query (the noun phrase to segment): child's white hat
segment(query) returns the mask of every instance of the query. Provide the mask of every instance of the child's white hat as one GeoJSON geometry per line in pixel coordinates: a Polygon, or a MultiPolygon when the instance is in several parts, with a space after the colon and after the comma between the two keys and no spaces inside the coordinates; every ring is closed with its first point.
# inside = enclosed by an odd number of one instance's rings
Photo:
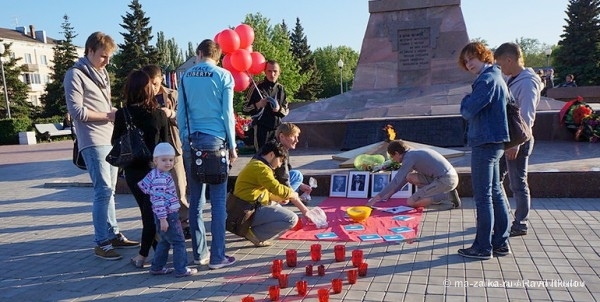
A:
{"type": "Polygon", "coordinates": [[[167,156],[175,156],[175,151],[171,144],[167,143],[160,143],[155,147],[153,155],[154,157],[167,156]]]}

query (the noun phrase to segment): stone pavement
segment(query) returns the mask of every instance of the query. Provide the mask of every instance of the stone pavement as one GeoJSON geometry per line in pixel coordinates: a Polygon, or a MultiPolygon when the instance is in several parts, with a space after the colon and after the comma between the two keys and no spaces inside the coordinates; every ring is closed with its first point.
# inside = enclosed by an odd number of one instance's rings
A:
{"type": "MultiPolygon", "coordinates": [[[[90,221],[92,190],[88,187],[44,186],[49,183],[64,182],[90,182],[86,172],[77,169],[70,162],[70,141],[28,146],[0,146],[0,258],[4,271],[0,277],[0,300],[9,301],[241,301],[242,297],[252,295],[258,301],[268,301],[267,287],[277,282],[268,276],[272,259],[285,259],[285,249],[294,248],[298,250],[299,268],[284,270],[290,273],[290,283],[303,278],[305,265],[310,263],[309,249],[313,241],[296,241],[276,240],[272,247],[256,248],[231,234],[227,235],[227,252],[239,261],[230,268],[212,271],[202,265],[199,275],[179,279],[168,276],[150,276],[147,271],[133,268],[127,260],[137,253],[137,249],[119,250],[124,259],[117,261],[106,261],[93,256],[92,227],[90,221]]],[[[472,198],[464,198],[463,209],[446,210],[447,206],[425,210],[417,241],[412,243],[345,243],[347,253],[356,248],[363,249],[369,268],[368,276],[360,278],[354,286],[344,281],[342,293],[329,296],[331,301],[596,301],[600,299],[600,224],[598,212],[600,208],[597,198],[582,199],[566,198],[534,198],[530,231],[527,236],[509,239],[514,254],[485,261],[468,260],[456,254],[456,249],[471,245],[475,232],[475,212],[472,198]]],[[[304,301],[317,301],[316,293],[318,288],[328,287],[332,278],[344,277],[343,270],[347,263],[334,263],[333,247],[337,242],[322,242],[327,273],[324,277],[307,277],[310,291],[304,301]]],[[[140,238],[141,226],[137,205],[131,195],[117,195],[117,215],[122,232],[132,239],[140,238]]],[[[282,301],[301,301],[292,287],[282,290],[282,301]]],[[[210,218],[208,205],[204,212],[208,222],[210,218]]],[[[325,197],[314,197],[315,205],[325,197]]]]}

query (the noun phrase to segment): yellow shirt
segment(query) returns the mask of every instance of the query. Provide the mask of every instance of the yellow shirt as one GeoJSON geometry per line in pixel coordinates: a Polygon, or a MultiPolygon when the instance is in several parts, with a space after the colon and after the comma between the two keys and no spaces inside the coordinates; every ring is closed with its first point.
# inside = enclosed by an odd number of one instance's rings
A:
{"type": "Polygon", "coordinates": [[[241,199],[252,203],[262,195],[261,203],[265,204],[269,204],[270,201],[281,201],[289,199],[289,196],[293,193],[291,188],[280,183],[275,179],[273,169],[265,162],[261,159],[253,158],[240,172],[235,183],[234,190],[234,195],[241,199]]]}

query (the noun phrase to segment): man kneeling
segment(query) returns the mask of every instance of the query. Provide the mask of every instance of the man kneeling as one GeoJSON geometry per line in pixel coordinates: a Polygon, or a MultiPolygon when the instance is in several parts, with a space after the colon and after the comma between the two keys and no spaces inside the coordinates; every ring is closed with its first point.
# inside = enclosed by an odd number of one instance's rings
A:
{"type": "Polygon", "coordinates": [[[452,165],[442,155],[435,151],[430,149],[414,149],[401,140],[395,140],[390,142],[387,148],[388,153],[394,162],[398,162],[402,164],[396,175],[387,186],[375,196],[368,201],[367,205],[371,206],[375,203],[387,199],[392,195],[404,187],[407,182],[416,186],[419,190],[407,199],[407,205],[414,208],[421,207],[426,207],[434,203],[438,203],[444,200],[450,200],[453,204],[453,208],[458,208],[462,205],[456,189],[458,182],[458,174],[452,165]]]}
{"type": "Polygon", "coordinates": [[[240,172],[235,183],[233,194],[228,197],[227,208],[228,220],[241,216],[239,212],[244,210],[234,204],[241,200],[251,204],[256,202],[257,206],[254,213],[248,220],[249,229],[235,234],[242,235],[256,246],[267,246],[272,244],[268,240],[292,228],[298,221],[298,216],[292,211],[280,205],[292,202],[305,217],[308,209],[301,201],[297,192],[275,179],[273,169],[280,167],[287,157],[287,152],[284,146],[277,142],[271,141],[264,145],[259,153],[253,157],[250,161],[240,172]]]}

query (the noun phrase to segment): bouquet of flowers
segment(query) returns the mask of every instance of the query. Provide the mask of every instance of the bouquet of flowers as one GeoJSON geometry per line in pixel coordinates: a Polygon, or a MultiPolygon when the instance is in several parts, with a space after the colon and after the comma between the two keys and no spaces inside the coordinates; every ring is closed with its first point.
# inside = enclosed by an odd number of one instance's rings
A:
{"type": "Polygon", "coordinates": [[[581,123],[577,130],[575,134],[575,139],[578,141],[584,141],[596,143],[596,142],[600,141],[600,114],[592,113],[587,115],[582,118],[581,123]]]}

